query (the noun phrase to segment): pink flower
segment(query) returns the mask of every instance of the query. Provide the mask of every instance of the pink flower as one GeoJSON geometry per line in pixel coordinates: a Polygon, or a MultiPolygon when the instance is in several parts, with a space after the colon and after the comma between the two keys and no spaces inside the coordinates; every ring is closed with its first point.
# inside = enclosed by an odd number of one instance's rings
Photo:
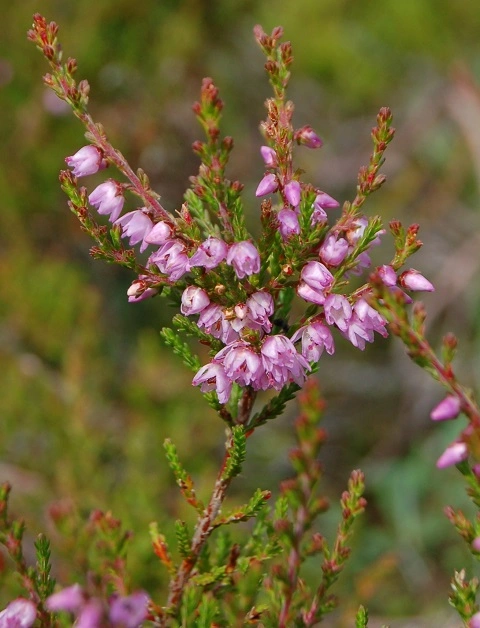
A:
{"type": "Polygon", "coordinates": [[[120,185],[112,179],[110,179],[96,187],[94,191],[89,196],[89,200],[90,204],[96,207],[99,214],[110,216],[110,220],[113,224],[118,219],[124,204],[124,199],[120,185]]]}
{"type": "Polygon", "coordinates": [[[374,338],[373,330],[369,328],[354,314],[346,323],[347,326],[345,330],[342,330],[345,335],[352,344],[354,346],[363,351],[365,348],[365,342],[373,342],[374,338]]]}
{"type": "Polygon", "coordinates": [[[326,322],[330,325],[335,324],[341,331],[346,332],[348,328],[348,323],[352,316],[352,308],[349,302],[344,296],[337,294],[330,294],[326,299],[324,303],[324,309],[326,322]]]}
{"type": "Polygon", "coordinates": [[[83,607],[78,615],[78,618],[75,624],[75,628],[103,628],[105,625],[104,608],[101,601],[96,598],[91,598],[83,607]]]}
{"type": "Polygon", "coordinates": [[[214,361],[201,367],[191,382],[195,386],[200,385],[202,392],[208,392],[215,390],[217,394],[219,402],[223,404],[227,403],[231,394],[232,382],[227,376],[223,365],[214,361]]]}
{"type": "Polygon", "coordinates": [[[399,280],[400,285],[404,288],[413,291],[434,291],[435,289],[433,285],[420,273],[413,269],[411,269],[401,274],[399,280]]]}
{"type": "Polygon", "coordinates": [[[455,395],[449,395],[439,403],[432,411],[430,415],[430,418],[435,421],[439,421],[453,419],[457,417],[460,412],[461,407],[460,400],[455,395]]]}
{"type": "Polygon", "coordinates": [[[133,246],[141,241],[140,252],[142,252],[147,248],[148,243],[145,239],[152,230],[154,225],[149,217],[146,213],[147,209],[143,208],[125,214],[113,223],[122,227],[122,237],[130,237],[129,244],[133,246]]]}
{"type": "Polygon", "coordinates": [[[314,208],[322,208],[324,209],[335,208],[339,206],[339,202],[329,195],[324,192],[320,192],[315,198],[314,203],[314,208]]]}
{"type": "Polygon", "coordinates": [[[146,618],[148,614],[148,608],[149,598],[147,594],[142,591],[127,596],[114,598],[111,603],[110,608],[109,618],[113,625],[125,628],[138,628],[146,618]]]}
{"type": "Polygon", "coordinates": [[[297,207],[300,203],[301,199],[301,187],[299,181],[293,180],[285,185],[284,190],[285,196],[288,201],[293,207],[297,207]]]}
{"type": "Polygon", "coordinates": [[[155,264],[161,272],[167,275],[172,281],[176,281],[181,278],[188,268],[189,259],[186,253],[185,245],[179,240],[175,239],[166,241],[157,252],[153,253],[149,258],[149,263],[155,264]]]}
{"type": "Polygon", "coordinates": [[[275,150],[268,146],[261,146],[260,151],[265,164],[269,168],[273,168],[277,166],[277,156],[275,150]]]}
{"type": "Polygon", "coordinates": [[[241,386],[253,385],[263,373],[262,362],[259,355],[255,352],[249,344],[243,341],[238,341],[229,345],[216,354],[214,360],[222,361],[225,372],[229,379],[237,383],[241,386]]]}
{"type": "Polygon", "coordinates": [[[373,308],[369,305],[365,299],[360,298],[354,305],[354,311],[357,318],[364,324],[365,328],[375,331],[384,337],[388,337],[388,333],[385,328],[387,321],[373,308]]]}
{"type": "Polygon", "coordinates": [[[181,301],[181,312],[185,315],[192,315],[200,312],[210,305],[210,300],[204,289],[191,285],[184,290],[181,301]]]}
{"type": "Polygon", "coordinates": [[[477,612],[471,617],[469,625],[469,628],[480,628],[480,612],[477,612]]]}
{"type": "Polygon", "coordinates": [[[281,390],[285,385],[293,381],[301,387],[306,379],[306,371],[310,371],[310,366],[304,357],[298,354],[291,340],[283,335],[275,335],[267,337],[262,346],[261,351],[263,366],[265,370],[266,378],[259,379],[256,385],[264,389],[268,387],[272,387],[277,390],[281,390]]]}
{"type": "Polygon", "coordinates": [[[36,606],[30,601],[23,598],[17,598],[8,604],[8,605],[4,610],[0,612],[0,628],[30,628],[34,623],[36,619],[36,606]]]}
{"type": "Polygon", "coordinates": [[[323,145],[323,141],[321,139],[314,131],[311,126],[307,125],[296,131],[294,137],[297,142],[306,146],[313,149],[319,148],[323,145]]]}
{"type": "Polygon", "coordinates": [[[260,197],[274,192],[278,189],[278,182],[276,176],[272,173],[267,173],[260,182],[256,190],[256,197],[260,197]]]}
{"type": "Polygon", "coordinates": [[[306,264],[301,271],[300,280],[297,289],[297,294],[305,300],[322,305],[325,301],[325,296],[324,291],[329,289],[333,285],[334,277],[324,265],[319,262],[311,261],[306,264]]]}
{"type": "Polygon", "coordinates": [[[271,332],[272,324],[268,318],[274,313],[274,302],[270,293],[263,291],[259,291],[254,293],[247,299],[246,304],[248,311],[248,319],[254,323],[262,327],[263,330],[267,333],[271,332]]]}
{"type": "Polygon", "coordinates": [[[468,449],[466,443],[461,441],[455,441],[445,450],[438,460],[436,464],[437,468],[445,468],[449,466],[455,465],[465,460],[468,456],[468,449]]]}
{"type": "Polygon", "coordinates": [[[279,223],[279,230],[283,240],[285,241],[289,239],[294,235],[298,235],[300,232],[300,227],[297,215],[294,210],[288,209],[283,209],[278,212],[277,216],[279,223]]]}
{"type": "Polygon", "coordinates": [[[83,147],[73,155],[65,158],[67,165],[73,169],[73,174],[78,177],[94,174],[107,166],[107,162],[103,157],[103,153],[96,147],[92,145],[88,145],[83,147]]]}
{"type": "Polygon", "coordinates": [[[65,588],[49,596],[46,601],[45,605],[48,610],[53,612],[61,610],[74,613],[76,612],[84,605],[86,598],[82,588],[78,583],[65,588]]]}
{"type": "Polygon", "coordinates": [[[250,241],[242,241],[232,244],[228,252],[226,260],[227,264],[232,265],[239,279],[243,278],[247,275],[251,275],[260,272],[260,256],[255,246],[250,241]]]}
{"type": "Polygon", "coordinates": [[[318,322],[314,322],[309,325],[299,328],[291,338],[292,342],[296,342],[301,336],[302,344],[302,356],[309,362],[318,362],[324,350],[331,356],[334,352],[334,344],[333,337],[328,327],[318,322]]]}
{"type": "Polygon", "coordinates": [[[228,245],[221,239],[213,237],[209,237],[201,244],[193,256],[189,260],[189,267],[203,266],[207,269],[212,269],[219,265],[226,258],[228,250],[228,245]]]}
{"type": "Polygon", "coordinates": [[[155,224],[151,230],[144,239],[146,243],[150,244],[159,245],[163,244],[172,237],[173,233],[173,229],[168,223],[164,221],[160,221],[155,224]]]}
{"type": "Polygon", "coordinates": [[[476,537],[475,537],[471,544],[473,549],[477,552],[480,552],[480,537],[478,536],[476,537]]]}
{"type": "Polygon", "coordinates": [[[388,265],[384,265],[378,268],[378,273],[382,281],[386,286],[391,287],[395,286],[397,282],[397,276],[395,271],[392,266],[388,265]]]}
{"type": "Polygon", "coordinates": [[[238,334],[233,328],[229,320],[227,320],[222,309],[219,305],[212,303],[201,312],[197,324],[199,328],[204,328],[206,332],[216,338],[221,339],[223,343],[228,344],[238,340],[238,334]]]}
{"type": "Polygon", "coordinates": [[[337,238],[334,234],[330,234],[325,240],[320,248],[319,255],[323,262],[332,266],[338,266],[344,260],[347,255],[349,246],[347,241],[343,238],[337,238]]]}
{"type": "Polygon", "coordinates": [[[151,297],[158,293],[158,289],[156,288],[149,287],[149,284],[145,281],[144,276],[140,276],[137,280],[133,281],[131,285],[127,291],[128,301],[130,303],[142,301],[151,297]]]}

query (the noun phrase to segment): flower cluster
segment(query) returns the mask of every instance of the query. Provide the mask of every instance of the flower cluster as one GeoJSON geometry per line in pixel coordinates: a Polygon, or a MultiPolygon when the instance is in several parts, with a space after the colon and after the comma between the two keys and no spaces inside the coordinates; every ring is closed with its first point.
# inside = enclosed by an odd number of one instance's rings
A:
{"type": "MultiPolygon", "coordinates": [[[[378,217],[369,218],[358,211],[367,194],[379,187],[384,179],[377,172],[380,161],[371,164],[368,185],[352,204],[347,202],[334,221],[329,221],[328,213],[340,206],[337,200],[317,187],[303,181],[293,166],[294,143],[314,149],[322,146],[322,141],[309,125],[296,130],[292,124],[293,107],[284,97],[285,80],[280,88],[275,82],[288,66],[288,44],[278,44],[275,36],[270,37],[257,28],[257,41],[274,64],[270,77],[277,96],[267,101],[267,119],[261,124],[266,143],[259,149],[266,170],[256,190],[256,198],[263,198],[260,209],[263,231],[257,242],[244,227],[239,193],[241,186],[224,178],[222,167],[233,142],[226,137],[219,148],[217,124],[222,105],[211,79],[204,80],[200,102],[193,109],[209,133],[209,141],[195,146],[203,161],[198,177],[192,177],[192,187],[177,218],[152,206],[139,208],[122,215],[125,194],[132,186],[108,179],[89,194],[89,202],[115,226],[132,246],[139,244],[141,254],[149,247],[154,247],[139,275],[128,290],[129,301],[137,302],[163,291],[172,294],[181,289],[181,313],[193,318],[204,343],[207,334],[213,358],[196,373],[192,383],[205,392],[215,390],[222,405],[229,402],[233,384],[258,390],[274,389],[278,391],[293,382],[301,386],[325,350],[330,356],[335,352],[333,329],[361,351],[374,340],[374,332],[386,337],[386,321],[368,302],[368,283],[360,289],[349,288],[351,278],[371,267],[369,251],[385,232],[378,217]]],[[[398,264],[386,264],[377,270],[389,290],[433,290],[433,286],[417,271],[409,270],[398,276],[398,264]]],[[[91,145],[84,147],[66,160],[77,177],[91,174],[103,168],[109,160],[99,147],[91,145]]],[[[382,109],[378,117],[378,125],[373,134],[376,152],[382,154],[393,135],[390,110],[382,109]]]]}

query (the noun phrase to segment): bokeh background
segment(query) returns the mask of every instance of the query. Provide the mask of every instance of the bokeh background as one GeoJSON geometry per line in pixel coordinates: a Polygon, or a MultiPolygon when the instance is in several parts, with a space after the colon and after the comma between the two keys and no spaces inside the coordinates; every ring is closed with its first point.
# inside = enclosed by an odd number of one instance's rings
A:
{"type": "MultiPolygon", "coordinates": [[[[269,93],[261,54],[252,37],[253,25],[283,25],[295,53],[290,95],[296,105],[296,125],[311,124],[326,142],[320,151],[299,150],[296,156],[308,179],[341,201],[354,198],[357,168],[367,162],[371,147],[369,133],[381,105],[393,108],[397,136],[387,153],[387,185],[368,202],[368,213],[420,224],[424,246],[413,264],[436,284],[436,293],[425,296],[433,345],[450,329],[460,339],[458,370],[464,383],[474,387],[479,375],[480,155],[480,10],[475,0],[382,0],[301,0],[275,3],[270,0],[26,0],[2,3],[0,57],[0,480],[13,483],[12,513],[26,517],[30,541],[42,530],[52,536],[56,575],[64,585],[82,579],[82,562],[75,554],[75,542],[58,534],[49,520],[51,508],[85,519],[92,508],[108,509],[135,533],[128,563],[133,587],[145,587],[160,600],[165,580],[149,546],[148,524],[155,519],[169,537],[172,517],[192,518],[178,497],[163,455],[162,440],[171,436],[205,496],[212,483],[223,445],[223,425],[190,385],[191,375],[161,344],[158,332],[173,314],[161,299],[129,306],[124,295],[132,279],[127,272],[89,259],[89,242],[69,212],[56,176],[66,157],[83,145],[83,128],[41,84],[48,66],[25,36],[36,10],[58,23],[66,54],[78,58],[79,76],[91,83],[91,111],[133,166],[145,168],[168,210],[179,209],[188,178],[199,166],[189,147],[201,135],[191,110],[203,76],[213,76],[226,104],[223,129],[237,141],[228,175],[244,182],[249,227],[257,231],[259,206],[252,193],[263,173],[258,126],[269,93]]],[[[329,536],[335,531],[338,499],[352,468],[362,468],[367,476],[369,510],[358,530],[352,559],[336,590],[345,602],[333,624],[351,626],[351,614],[362,601],[373,616],[399,626],[458,626],[448,607],[449,580],[454,569],[476,567],[443,514],[444,505],[469,507],[456,469],[436,471],[435,460],[460,429],[460,425],[430,425],[429,411],[442,397],[441,390],[410,362],[398,342],[381,340],[361,353],[338,340],[338,351],[317,374],[328,405],[324,421],[330,439],[323,452],[325,468],[322,490],[333,502],[319,529],[329,536]]],[[[289,475],[288,450],[294,444],[291,426],[295,404],[250,443],[249,463],[231,498],[240,501],[259,484],[276,492],[279,481],[289,475]]],[[[18,590],[6,560],[0,560],[0,601],[6,603],[18,590]]],[[[375,254],[378,260],[388,259],[392,243],[387,235],[375,254]]],[[[311,564],[308,577],[314,578],[319,565],[311,564]]],[[[93,177],[86,182],[90,189],[102,179],[93,177]]]]}

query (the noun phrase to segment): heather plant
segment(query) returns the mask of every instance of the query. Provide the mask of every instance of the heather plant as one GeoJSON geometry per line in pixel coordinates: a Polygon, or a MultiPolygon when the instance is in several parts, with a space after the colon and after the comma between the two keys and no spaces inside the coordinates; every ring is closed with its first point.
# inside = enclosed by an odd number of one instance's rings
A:
{"type": "MultiPolygon", "coordinates": [[[[225,434],[224,455],[208,501],[199,498],[195,483],[171,439],[165,439],[165,454],[179,490],[195,514],[193,529],[183,518],[175,523],[176,546],[153,522],[150,529],[152,549],[169,578],[168,593],[138,590],[129,582],[126,557],[130,535],[110,512],[92,511],[87,526],[75,526],[68,512],[52,511],[52,519],[83,548],[81,582],[54,582],[48,540],[42,535],[36,541],[36,566],[29,566],[23,548],[24,524],[8,515],[9,484],[0,493],[1,541],[13,561],[24,592],[0,614],[0,625],[68,626],[74,617],[78,626],[137,626],[147,622],[159,626],[316,626],[339,602],[332,589],[349,557],[353,524],[365,508],[363,473],[353,471],[340,501],[341,515],[333,541],[316,531],[317,519],[329,506],[317,487],[323,471],[317,457],[327,438],[321,423],[323,402],[311,375],[334,362],[335,343],[348,342],[360,350],[390,331],[404,343],[411,359],[443,385],[447,397],[430,413],[433,421],[453,420],[463,413],[469,424],[437,460],[439,469],[457,464],[475,506],[480,504],[479,411],[471,392],[460,385],[452,366],[456,342],[451,334],[444,339],[439,358],[425,337],[425,309],[410,296],[417,291],[432,291],[435,287],[418,271],[405,265],[421,246],[417,224],[404,228],[397,220],[389,223],[394,248],[391,258],[373,269],[369,253],[386,233],[381,217],[363,214],[366,198],[381,187],[386,177],[380,172],[386,149],[394,134],[391,110],[382,107],[372,132],[373,150],[368,165],[359,169],[356,198],[341,205],[322,189],[305,181],[303,172],[294,166],[294,149],[319,149],[323,142],[310,125],[293,126],[294,106],[285,96],[293,58],[290,43],[281,41],[282,28],[275,28],[269,36],[257,25],[254,36],[267,59],[265,67],[274,95],[266,101],[267,116],[260,127],[264,142],[260,149],[265,168],[256,190],[261,228],[255,239],[246,226],[241,183],[225,177],[233,140],[222,136],[219,126],[223,104],[211,78],[204,79],[199,101],[192,107],[206,137],[192,146],[201,163],[180,208],[173,214],[166,211],[143,170],[132,168],[88,112],[89,86],[85,80],[75,81],[76,60],[63,58],[55,25],[36,14],[29,36],[48,60],[52,71],[43,79],[59,98],[69,104],[86,129],[87,144],[65,160],[69,169],[61,172],[60,183],[83,230],[93,239],[92,257],[125,267],[135,274],[126,298],[137,308],[146,298],[169,303],[179,310],[160,336],[193,373],[192,383],[218,415],[219,434],[225,434]],[[229,487],[241,477],[250,439],[262,439],[262,426],[278,417],[298,392],[300,412],[295,422],[296,445],[289,455],[294,475],[282,483],[277,501],[270,507],[271,487],[260,487],[245,504],[225,508],[229,487]],[[118,171],[90,191],[77,180],[109,169],[118,171]],[[307,560],[318,564],[316,582],[309,582],[302,576],[307,560]],[[123,213],[126,197],[133,197],[138,209],[123,213]],[[234,523],[246,524],[240,541],[231,530],[234,523]]],[[[479,583],[462,570],[454,575],[450,600],[466,626],[480,626],[476,594],[479,583]]],[[[449,507],[447,515],[476,556],[480,555],[480,523],[449,507]]],[[[367,626],[368,613],[362,606],[356,616],[356,626],[367,626]]]]}

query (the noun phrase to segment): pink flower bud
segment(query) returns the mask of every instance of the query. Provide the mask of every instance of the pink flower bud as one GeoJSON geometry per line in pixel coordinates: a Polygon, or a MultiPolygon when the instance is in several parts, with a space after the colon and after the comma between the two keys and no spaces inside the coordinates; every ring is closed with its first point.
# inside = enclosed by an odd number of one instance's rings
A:
{"type": "Polygon", "coordinates": [[[334,234],[330,234],[325,240],[320,248],[319,255],[323,262],[332,266],[338,266],[344,260],[347,255],[349,246],[347,241],[343,238],[337,238],[334,234]]]}
{"type": "Polygon", "coordinates": [[[243,241],[232,244],[227,255],[226,262],[233,267],[239,279],[241,279],[247,275],[251,275],[260,272],[260,256],[255,246],[250,241],[243,241]]]}
{"type": "Polygon", "coordinates": [[[136,628],[141,625],[148,615],[148,606],[149,598],[147,594],[142,591],[140,591],[124,597],[118,597],[111,602],[109,617],[111,623],[115,626],[123,626],[126,628],[136,628]]]}
{"type": "Polygon", "coordinates": [[[154,225],[150,232],[148,233],[144,239],[148,244],[152,244],[159,245],[163,244],[172,237],[173,231],[172,227],[168,223],[164,221],[160,221],[154,225]]]}
{"type": "Polygon", "coordinates": [[[294,235],[298,235],[300,232],[300,227],[297,215],[294,210],[288,209],[283,209],[278,212],[277,216],[279,223],[279,230],[283,240],[286,241],[294,235]]]}
{"type": "Polygon", "coordinates": [[[324,209],[335,208],[339,206],[339,202],[327,194],[321,191],[316,197],[314,201],[314,208],[320,207],[324,209]]]}
{"type": "Polygon", "coordinates": [[[461,441],[456,441],[449,446],[443,453],[438,460],[436,464],[437,468],[445,468],[449,466],[455,465],[465,460],[468,456],[468,449],[466,443],[461,441]]]}
{"type": "Polygon", "coordinates": [[[112,223],[116,221],[119,217],[124,204],[124,199],[120,185],[112,179],[110,179],[96,187],[94,191],[89,196],[89,200],[90,204],[96,207],[99,214],[105,215],[109,215],[112,223]]]}
{"type": "Polygon", "coordinates": [[[184,290],[181,300],[181,312],[185,315],[192,315],[200,312],[210,305],[210,300],[204,289],[191,285],[184,290]]]}
{"type": "Polygon", "coordinates": [[[306,146],[314,149],[319,148],[323,145],[323,141],[321,139],[314,131],[311,126],[307,125],[296,131],[294,136],[297,142],[306,146]]]}
{"type": "Polygon", "coordinates": [[[257,188],[256,193],[256,197],[260,197],[274,192],[278,189],[278,184],[276,176],[272,173],[267,173],[260,182],[257,188]]]}
{"type": "Polygon", "coordinates": [[[453,419],[457,417],[460,412],[460,401],[457,397],[453,395],[449,395],[438,404],[432,411],[430,415],[430,418],[435,421],[439,421],[453,419]]]}
{"type": "Polygon", "coordinates": [[[414,269],[410,269],[402,274],[399,278],[400,285],[406,289],[413,291],[434,291],[435,289],[433,285],[420,273],[414,269]]]}
{"type": "Polygon", "coordinates": [[[201,244],[193,256],[189,260],[189,267],[203,266],[207,269],[212,269],[218,266],[226,258],[228,250],[228,245],[221,239],[213,237],[209,237],[201,244]]]}
{"type": "Polygon", "coordinates": [[[73,169],[73,174],[78,177],[94,174],[107,166],[107,162],[105,160],[101,151],[96,147],[92,145],[88,145],[83,147],[73,155],[65,158],[67,165],[73,169]]]}
{"type": "Polygon", "coordinates": [[[285,196],[288,201],[293,207],[297,207],[300,203],[301,197],[301,187],[298,181],[293,180],[285,185],[284,190],[285,196]]]}
{"type": "Polygon", "coordinates": [[[86,599],[82,588],[79,584],[75,584],[50,595],[47,599],[45,605],[48,610],[53,612],[61,610],[74,613],[80,609],[84,604],[86,599]]]}
{"type": "Polygon", "coordinates": [[[477,612],[470,618],[469,627],[470,628],[480,628],[480,612],[477,612]]]}
{"type": "Polygon", "coordinates": [[[0,612],[0,627],[25,628],[30,628],[34,623],[36,619],[36,608],[32,601],[22,598],[17,598],[8,604],[8,605],[4,610],[0,612]]]}
{"type": "Polygon", "coordinates": [[[471,544],[473,549],[477,552],[480,552],[480,537],[476,536],[478,537],[475,537],[471,544]]]}
{"type": "Polygon", "coordinates": [[[325,266],[319,262],[311,261],[306,264],[301,271],[300,280],[297,289],[297,294],[302,298],[307,301],[322,305],[325,301],[325,296],[324,291],[330,288],[334,280],[333,276],[325,266]]]}
{"type": "Polygon", "coordinates": [[[378,268],[378,273],[382,281],[386,286],[391,287],[395,286],[397,282],[397,276],[392,266],[388,265],[384,265],[378,268]]]}
{"type": "Polygon", "coordinates": [[[260,151],[265,164],[267,168],[272,168],[277,166],[277,156],[275,150],[268,146],[261,146],[260,151]]]}
{"type": "Polygon", "coordinates": [[[115,221],[114,225],[120,225],[122,228],[122,237],[130,237],[129,244],[133,246],[141,241],[140,252],[144,251],[148,245],[146,238],[153,229],[153,224],[146,212],[146,208],[133,211],[123,215],[122,217],[115,221]]]}

